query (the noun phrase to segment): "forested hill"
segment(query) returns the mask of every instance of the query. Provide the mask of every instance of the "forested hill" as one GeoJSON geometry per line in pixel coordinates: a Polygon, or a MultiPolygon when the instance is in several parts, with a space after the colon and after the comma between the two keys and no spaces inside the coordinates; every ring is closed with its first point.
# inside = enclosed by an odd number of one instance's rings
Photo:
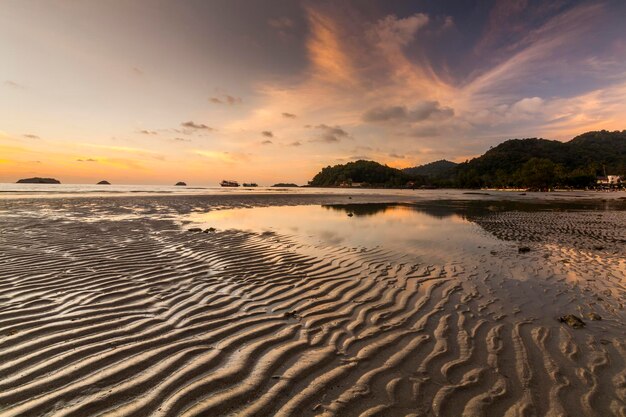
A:
{"type": "Polygon", "coordinates": [[[488,151],[483,155],[458,165],[452,175],[456,184],[461,187],[468,188],[485,186],[492,187],[519,186],[524,187],[548,187],[556,185],[582,187],[594,183],[597,175],[602,175],[606,169],[607,173],[622,175],[626,172],[626,131],[618,132],[599,131],[584,133],[568,142],[564,142],[533,138],[508,140],[488,151]]]}
{"type": "Polygon", "coordinates": [[[323,187],[332,186],[338,186],[344,183],[362,183],[368,186],[397,187],[404,186],[410,177],[397,169],[386,166],[373,161],[359,160],[357,161],[323,168],[313,179],[310,183],[311,186],[323,187]]]}
{"type": "Polygon", "coordinates": [[[414,167],[410,168],[406,168],[402,170],[406,174],[414,176],[422,176],[438,178],[443,177],[448,177],[452,173],[454,168],[456,168],[458,164],[444,159],[419,166],[414,167]]]}
{"type": "Polygon", "coordinates": [[[492,148],[481,156],[459,164],[444,160],[416,167],[400,170],[371,161],[362,160],[341,165],[329,166],[323,169],[311,181],[311,186],[337,186],[351,183],[361,183],[366,186],[401,187],[411,182],[413,186],[433,186],[467,188],[490,187],[517,187],[544,188],[557,186],[581,188],[595,184],[596,177],[605,173],[624,176],[626,172],[626,131],[598,131],[585,133],[567,142],[534,138],[508,140],[492,148]]]}

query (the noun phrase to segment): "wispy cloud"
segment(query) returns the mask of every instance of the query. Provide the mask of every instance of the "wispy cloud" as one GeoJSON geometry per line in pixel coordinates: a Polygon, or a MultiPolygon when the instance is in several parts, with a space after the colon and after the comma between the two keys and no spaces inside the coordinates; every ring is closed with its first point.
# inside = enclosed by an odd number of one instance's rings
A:
{"type": "Polygon", "coordinates": [[[339,126],[329,126],[325,124],[315,125],[314,129],[320,130],[321,134],[311,141],[315,141],[327,143],[336,143],[341,141],[341,140],[349,137],[349,134],[343,129],[339,126]]]}
{"type": "Polygon", "coordinates": [[[41,138],[37,135],[33,134],[23,134],[22,136],[29,139],[39,139],[41,138]]]}
{"type": "Polygon", "coordinates": [[[221,96],[215,96],[210,98],[209,101],[215,104],[224,104],[232,106],[232,105],[241,104],[243,101],[241,97],[236,97],[229,95],[223,95],[221,96]]]}
{"type": "Polygon", "coordinates": [[[26,89],[26,87],[22,84],[10,80],[6,80],[4,83],[4,85],[9,87],[12,88],[22,90],[26,89]]]}
{"type": "Polygon", "coordinates": [[[243,162],[247,162],[249,160],[249,156],[244,153],[224,151],[198,150],[194,150],[193,153],[200,156],[219,162],[229,164],[234,164],[243,162]]]}
{"type": "Polygon", "coordinates": [[[192,121],[189,121],[181,123],[181,125],[184,129],[184,131],[183,132],[188,134],[197,131],[203,131],[210,132],[215,131],[215,129],[207,125],[202,123],[197,123],[192,121]]]}

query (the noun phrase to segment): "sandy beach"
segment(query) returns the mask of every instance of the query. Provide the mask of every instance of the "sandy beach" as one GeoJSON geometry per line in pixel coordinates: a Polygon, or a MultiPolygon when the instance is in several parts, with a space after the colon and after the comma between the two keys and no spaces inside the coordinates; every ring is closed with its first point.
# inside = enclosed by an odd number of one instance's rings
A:
{"type": "Polygon", "coordinates": [[[80,198],[5,198],[0,200],[0,416],[435,416],[439,417],[520,416],[626,416],[626,200],[620,195],[584,194],[578,198],[486,194],[363,194],[270,194],[111,196],[80,198]],[[569,315],[582,319],[583,324],[558,320],[569,315]],[[404,231],[385,239],[384,229],[404,231]]]}

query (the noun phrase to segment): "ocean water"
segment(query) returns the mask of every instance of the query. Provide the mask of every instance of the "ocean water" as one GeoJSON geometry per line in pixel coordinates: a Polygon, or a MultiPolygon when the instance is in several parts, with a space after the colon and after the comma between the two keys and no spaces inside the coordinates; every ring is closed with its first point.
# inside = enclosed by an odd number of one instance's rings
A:
{"type": "Polygon", "coordinates": [[[314,194],[349,195],[374,195],[408,197],[434,200],[447,199],[480,200],[487,199],[528,200],[583,199],[587,198],[598,199],[619,199],[626,197],[626,192],[609,192],[585,191],[541,193],[487,190],[478,191],[446,189],[429,190],[391,189],[331,188],[301,187],[239,187],[197,186],[147,185],[105,185],[83,184],[30,184],[0,183],[0,198],[38,198],[103,196],[138,195],[210,195],[233,194],[314,194]]]}

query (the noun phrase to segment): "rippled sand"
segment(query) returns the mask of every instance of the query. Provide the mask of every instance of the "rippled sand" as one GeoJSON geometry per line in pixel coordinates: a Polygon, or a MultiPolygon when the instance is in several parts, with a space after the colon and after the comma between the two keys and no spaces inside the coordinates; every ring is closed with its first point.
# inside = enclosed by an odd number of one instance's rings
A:
{"type": "MultiPolygon", "coordinates": [[[[0,220],[0,416],[312,416],[626,416],[626,331],[624,310],[626,277],[626,215],[621,206],[577,211],[493,210],[481,214],[467,207],[419,202],[424,211],[459,210],[494,241],[488,246],[455,251],[442,263],[385,249],[330,245],[309,247],[295,236],[220,229],[206,233],[189,232],[180,224],[188,213],[216,208],[335,203],[338,197],[236,196],[227,198],[177,197],[2,201],[0,220]],[[573,313],[587,324],[576,330],[557,319],[573,313]],[[518,247],[527,245],[530,251],[521,254],[518,247]]],[[[369,201],[365,195],[350,202],[369,201]]]]}

